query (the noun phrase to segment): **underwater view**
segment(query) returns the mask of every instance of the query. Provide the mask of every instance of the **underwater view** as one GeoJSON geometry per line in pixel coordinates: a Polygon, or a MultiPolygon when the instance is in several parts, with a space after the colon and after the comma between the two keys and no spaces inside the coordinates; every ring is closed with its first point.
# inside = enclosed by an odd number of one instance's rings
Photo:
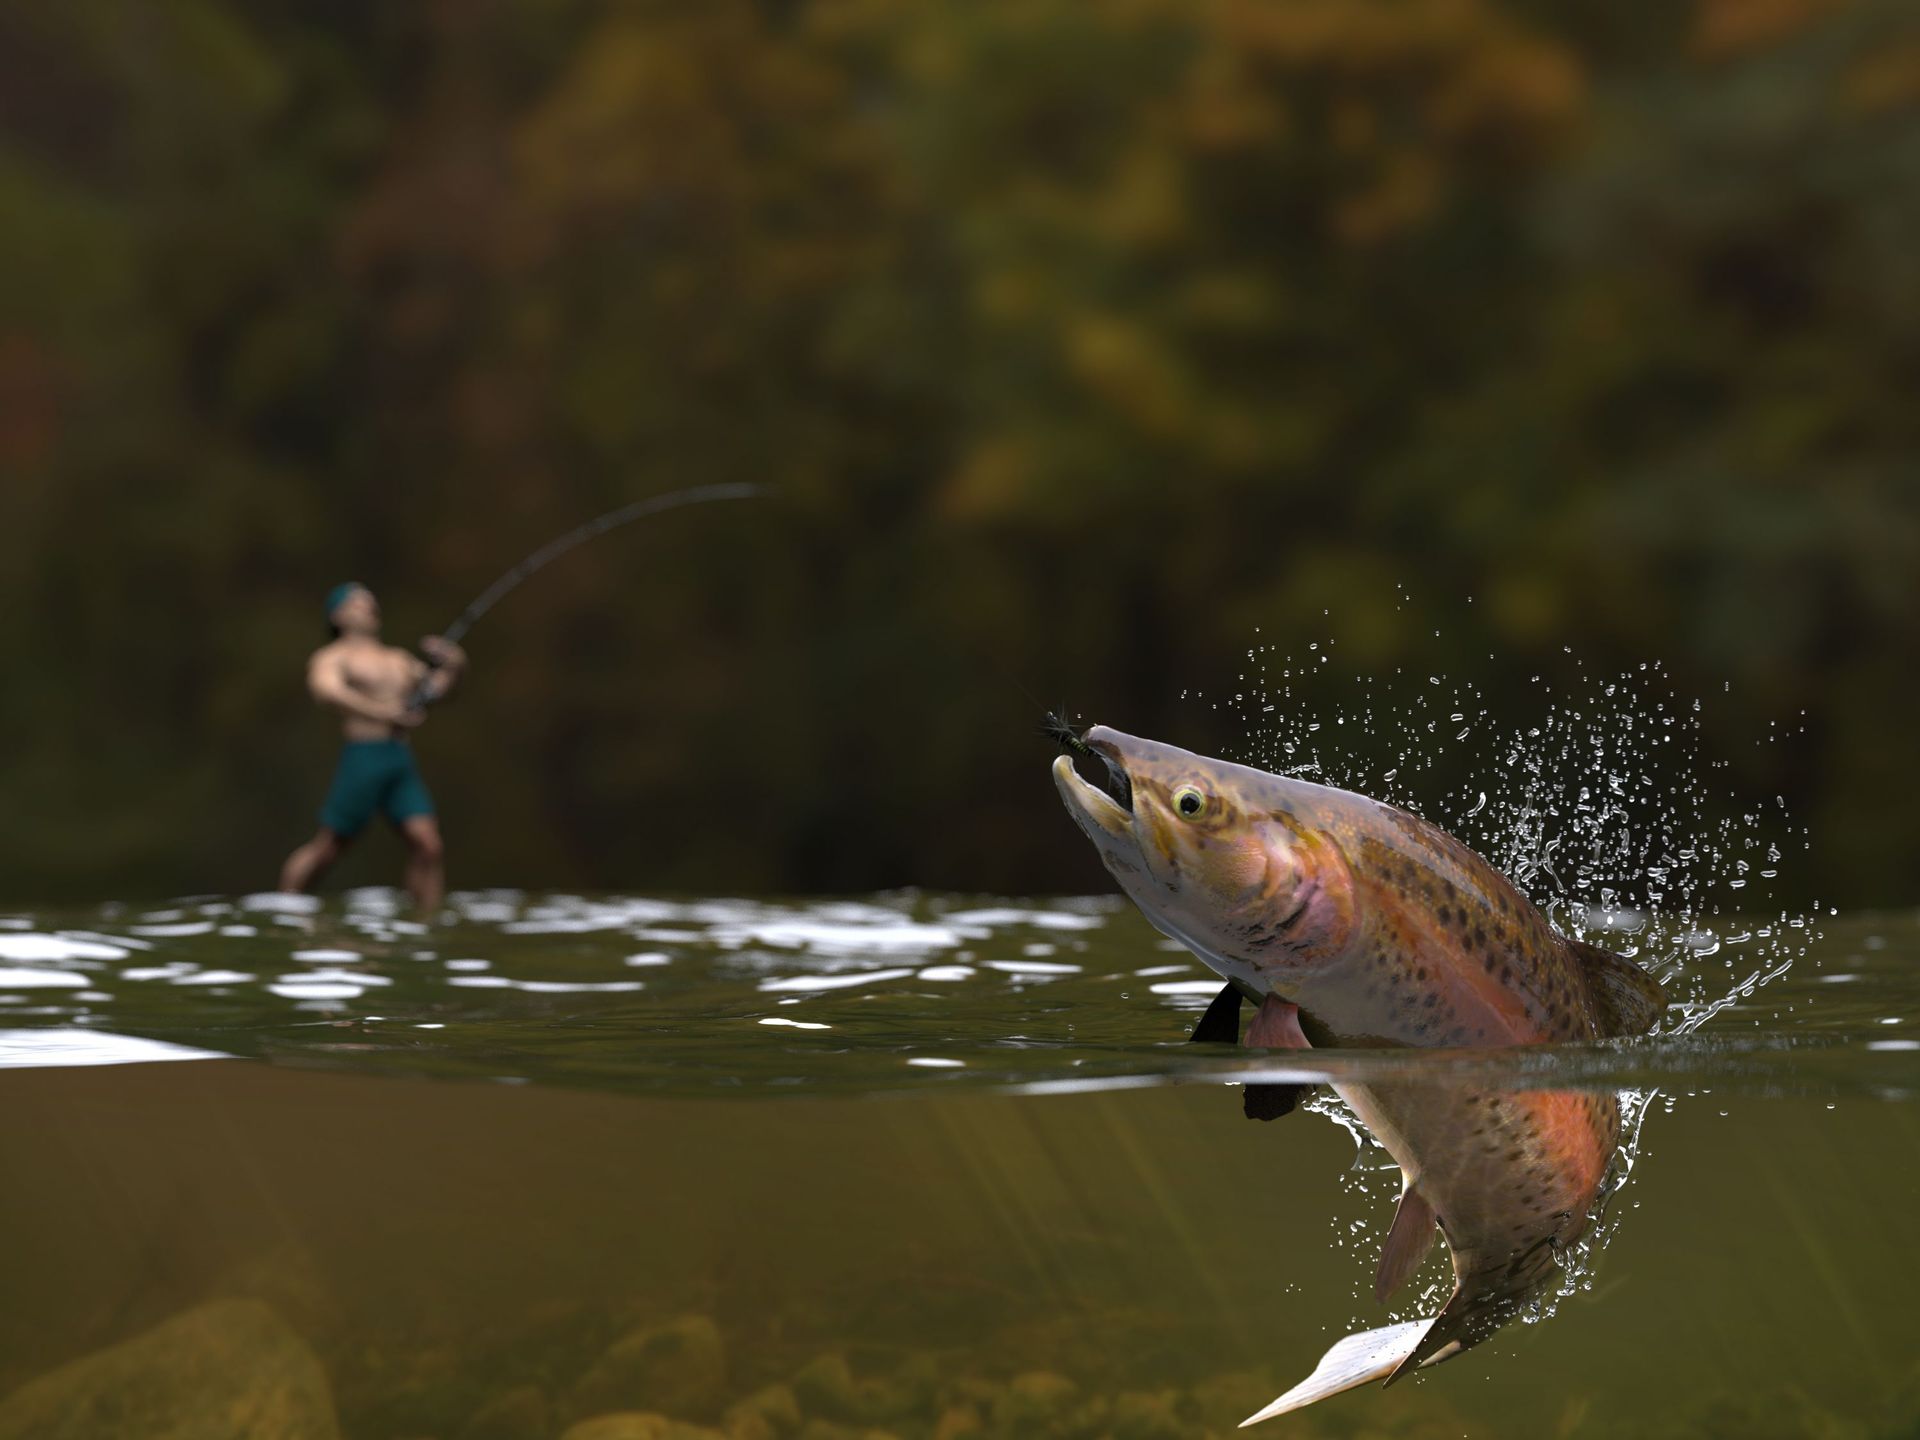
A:
{"type": "Polygon", "coordinates": [[[0,1121],[9,1168],[0,1213],[12,1255],[0,1337],[0,1437],[224,1433],[208,1415],[249,1415],[237,1433],[265,1436],[520,1437],[1196,1437],[1228,1434],[1348,1332],[1432,1312],[1447,1289],[1439,1247],[1384,1315],[1370,1291],[1399,1176],[1326,1089],[1275,1122],[1244,1119],[1238,1089],[1247,1078],[1394,1079],[1427,1087],[1625,1092],[1630,1102],[1601,1226],[1538,1310],[1442,1369],[1267,1422],[1278,1436],[1909,1437],[1920,1427],[1920,1362],[1909,1308],[1920,1274],[1909,1230],[1920,1182],[1920,917],[1828,916],[1785,974],[1750,993],[1728,986],[1698,1028],[1629,1043],[1472,1055],[1345,1052],[1277,1065],[1185,1041],[1218,981],[1115,897],[1035,902],[914,894],[803,902],[460,893],[444,926],[412,922],[397,893],[368,889],[327,904],[274,894],[0,918],[0,1121]]]}

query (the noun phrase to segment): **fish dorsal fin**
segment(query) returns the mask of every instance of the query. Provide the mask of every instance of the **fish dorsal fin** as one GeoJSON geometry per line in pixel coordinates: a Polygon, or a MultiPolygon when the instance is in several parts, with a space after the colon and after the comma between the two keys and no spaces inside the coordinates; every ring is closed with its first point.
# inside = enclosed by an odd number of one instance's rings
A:
{"type": "Polygon", "coordinates": [[[1418,1189],[1409,1184],[1403,1191],[1384,1245],[1374,1291],[1376,1301],[1383,1302],[1411,1276],[1431,1250],[1435,1236],[1436,1218],[1432,1207],[1418,1189]]]}
{"type": "Polygon", "coordinates": [[[1661,987],[1643,968],[1631,961],[1593,945],[1569,938],[1565,943],[1585,977],[1596,1008],[1602,1038],[1640,1035],[1648,1032],[1663,1014],[1667,1000],[1661,987]]]}

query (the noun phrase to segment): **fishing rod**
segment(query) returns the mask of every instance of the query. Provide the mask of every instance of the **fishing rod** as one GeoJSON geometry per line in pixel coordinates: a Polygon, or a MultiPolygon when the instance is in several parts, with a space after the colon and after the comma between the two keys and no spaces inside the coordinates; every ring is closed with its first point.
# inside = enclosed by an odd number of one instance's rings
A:
{"type": "MultiPolygon", "coordinates": [[[[442,639],[457,645],[478,621],[506,595],[543,567],[576,547],[607,532],[653,514],[694,504],[753,498],[765,494],[765,487],[747,482],[697,486],[624,505],[563,534],[528,556],[488,586],[442,633],[442,639]]],[[[429,668],[411,695],[408,708],[422,710],[435,699],[429,683],[440,662],[429,657],[429,668]]]]}

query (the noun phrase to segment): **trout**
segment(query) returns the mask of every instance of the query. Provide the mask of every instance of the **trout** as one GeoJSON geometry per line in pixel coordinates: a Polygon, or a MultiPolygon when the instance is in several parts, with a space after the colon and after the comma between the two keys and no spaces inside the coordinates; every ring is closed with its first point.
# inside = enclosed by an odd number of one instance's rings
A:
{"type": "MultiPolygon", "coordinates": [[[[1242,1043],[1257,1047],[1502,1047],[1589,1041],[1648,1032],[1665,1010],[1661,987],[1634,962],[1560,933],[1497,869],[1453,837],[1409,812],[1356,794],[1210,758],[1097,726],[1065,742],[1106,767],[1102,786],[1087,782],[1064,753],[1052,770],[1065,805],[1123,889],[1155,927],[1187,948],[1227,981],[1193,1038],[1235,1040],[1243,996],[1260,1006],[1242,1043]]],[[[1375,1280],[1381,1302],[1413,1273],[1443,1233],[1453,1260],[1454,1292],[1436,1316],[1351,1335],[1331,1347],[1309,1378],[1242,1423],[1247,1426],[1368,1382],[1444,1361],[1487,1338],[1552,1285],[1561,1253],[1584,1233],[1619,1136],[1620,1112],[1613,1094],[1547,1090],[1495,1091],[1404,1080],[1334,1087],[1401,1168],[1403,1185],[1375,1280]]]]}

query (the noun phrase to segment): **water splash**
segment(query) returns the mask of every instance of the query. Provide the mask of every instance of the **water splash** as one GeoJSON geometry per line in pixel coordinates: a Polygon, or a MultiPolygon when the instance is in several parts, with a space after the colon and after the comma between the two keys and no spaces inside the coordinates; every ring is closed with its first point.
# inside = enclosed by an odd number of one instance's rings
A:
{"type": "Polygon", "coordinates": [[[1662,1033],[1686,1034],[1783,975],[1818,937],[1814,914],[1784,904],[1789,856],[1810,848],[1809,830],[1794,823],[1781,796],[1757,802],[1739,793],[1722,762],[1702,758],[1703,701],[1682,698],[1663,663],[1653,659],[1611,675],[1597,674],[1568,649],[1558,674],[1530,673],[1531,708],[1517,718],[1495,716],[1481,683],[1423,670],[1352,673],[1336,661],[1337,641],[1311,641],[1302,657],[1256,641],[1230,697],[1213,703],[1240,716],[1242,733],[1233,758],[1259,767],[1357,791],[1411,810],[1462,839],[1504,872],[1563,933],[1597,943],[1648,966],[1668,988],[1671,1005],[1662,1033]]]}
{"type": "MultiPolygon", "coordinates": [[[[1683,697],[1663,663],[1652,659],[1613,674],[1598,673],[1567,647],[1553,673],[1529,673],[1531,704],[1519,717],[1495,713],[1482,683],[1422,668],[1356,673],[1340,664],[1337,638],[1329,636],[1296,653],[1256,640],[1231,695],[1212,704],[1241,719],[1235,760],[1362,793],[1418,813],[1469,844],[1508,876],[1562,932],[1639,961],[1662,981],[1671,1002],[1658,1033],[1677,1037],[1744,1010],[1753,1027],[1783,1017],[1747,1003],[1788,973],[1821,937],[1815,915],[1782,903],[1787,858],[1810,848],[1809,830],[1794,823],[1781,796],[1758,802],[1737,792],[1723,762],[1703,758],[1703,700],[1683,697]]],[[[1620,1091],[1621,1137],[1584,1237],[1560,1256],[1562,1280],[1526,1319],[1545,1319],[1560,1300],[1593,1288],[1596,1263],[1620,1223],[1614,1201],[1630,1178],[1641,1149],[1644,1120],[1659,1090],[1620,1091]]],[[[1309,1107],[1336,1120],[1355,1137],[1359,1153],[1346,1181],[1382,1217],[1398,1197],[1398,1169],[1338,1100],[1330,1097],[1309,1107]]],[[[1392,1313],[1396,1319],[1432,1314],[1445,1300],[1450,1280],[1433,1280],[1392,1313]]],[[[1775,725],[1765,743],[1785,738],[1775,725]]],[[[1335,1245],[1350,1239],[1337,1225],[1335,1245]]]]}

